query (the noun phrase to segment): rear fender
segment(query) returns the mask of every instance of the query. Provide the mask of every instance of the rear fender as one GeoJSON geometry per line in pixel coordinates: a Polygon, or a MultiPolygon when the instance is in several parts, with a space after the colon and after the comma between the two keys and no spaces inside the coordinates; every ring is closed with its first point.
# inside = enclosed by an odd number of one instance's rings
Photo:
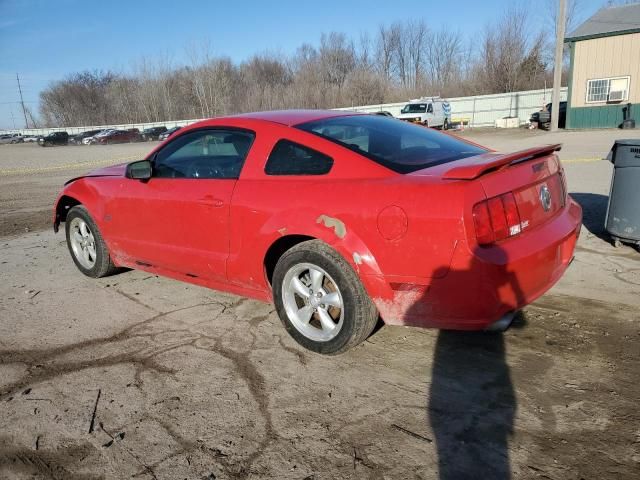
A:
{"type": "Polygon", "coordinates": [[[300,235],[313,237],[327,243],[341,255],[357,273],[367,293],[376,306],[385,323],[404,325],[406,321],[406,314],[410,311],[418,312],[415,306],[420,304],[419,299],[426,294],[431,280],[425,278],[398,276],[390,277],[383,275],[374,255],[360,236],[349,224],[338,216],[332,216],[328,214],[319,214],[312,218],[305,217],[301,211],[292,225],[292,218],[288,217],[286,223],[279,217],[264,225],[264,234],[270,236],[267,248],[281,236],[290,235],[300,235]],[[276,235],[266,233],[276,231],[276,235]]]}
{"type": "Polygon", "coordinates": [[[296,210],[274,216],[262,226],[260,236],[267,239],[265,251],[276,241],[280,238],[287,235],[301,235],[315,238],[324,241],[337,251],[349,264],[359,276],[370,296],[376,296],[380,294],[377,281],[369,281],[374,277],[380,277],[382,273],[374,256],[366,244],[354,229],[338,215],[318,212],[310,214],[308,210],[296,210]]]}
{"type": "Polygon", "coordinates": [[[309,214],[308,210],[302,211],[288,211],[285,215],[278,215],[273,217],[263,226],[261,234],[270,237],[269,246],[281,236],[290,235],[303,235],[319,239],[330,245],[343,256],[359,275],[381,274],[380,269],[373,255],[365,243],[350,225],[337,216],[321,213],[309,214]]]}

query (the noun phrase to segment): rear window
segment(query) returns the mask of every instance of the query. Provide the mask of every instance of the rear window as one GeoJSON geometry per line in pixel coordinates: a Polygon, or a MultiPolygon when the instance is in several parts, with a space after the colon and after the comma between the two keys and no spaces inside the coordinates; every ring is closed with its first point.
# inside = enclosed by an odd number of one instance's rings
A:
{"type": "Polygon", "coordinates": [[[420,126],[390,118],[376,115],[352,115],[354,116],[335,117],[299,124],[296,128],[318,135],[352,150],[398,173],[409,173],[422,169],[484,153],[488,150],[467,143],[445,134],[420,126]]]}

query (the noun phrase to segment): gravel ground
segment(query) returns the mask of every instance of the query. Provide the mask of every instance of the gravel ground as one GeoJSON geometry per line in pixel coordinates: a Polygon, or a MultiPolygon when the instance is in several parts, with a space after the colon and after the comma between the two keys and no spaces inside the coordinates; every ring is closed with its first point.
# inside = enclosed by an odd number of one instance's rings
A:
{"type": "Polygon", "coordinates": [[[571,192],[585,209],[585,224],[571,269],[552,290],[524,312],[513,328],[503,334],[461,333],[383,326],[368,341],[344,355],[327,358],[301,350],[285,333],[272,306],[134,271],[98,280],[84,278],[72,264],[62,236],[49,231],[51,205],[63,181],[91,168],[143,157],[152,145],[41,148],[31,145],[0,146],[0,478],[76,479],[95,478],[191,479],[262,478],[292,479],[383,478],[455,479],[466,478],[571,479],[636,478],[640,467],[640,414],[638,410],[640,358],[640,253],[629,247],[615,249],[608,244],[602,227],[611,172],[609,162],[588,160],[605,156],[617,132],[475,132],[464,135],[500,150],[561,141],[571,192]]]}

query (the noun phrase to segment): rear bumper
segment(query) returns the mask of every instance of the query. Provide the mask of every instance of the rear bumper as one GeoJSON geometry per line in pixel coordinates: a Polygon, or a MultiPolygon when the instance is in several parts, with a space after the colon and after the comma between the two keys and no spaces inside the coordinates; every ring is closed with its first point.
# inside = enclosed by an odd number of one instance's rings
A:
{"type": "MultiPolygon", "coordinates": [[[[459,244],[455,251],[449,271],[444,277],[403,283],[402,288],[393,290],[390,298],[373,298],[386,323],[415,326],[465,330],[478,330],[485,329],[504,316],[531,303],[551,288],[561,277],[572,261],[575,247],[581,229],[582,213],[580,206],[570,199],[564,209],[553,219],[544,225],[500,244],[489,247],[477,247],[471,251],[466,244],[459,244]]],[[[387,285],[394,285],[387,279],[387,285]]]]}

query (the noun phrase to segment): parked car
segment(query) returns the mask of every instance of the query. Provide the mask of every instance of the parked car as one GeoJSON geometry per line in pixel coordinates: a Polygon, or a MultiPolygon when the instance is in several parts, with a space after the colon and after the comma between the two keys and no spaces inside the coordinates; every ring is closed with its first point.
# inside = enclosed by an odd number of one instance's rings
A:
{"type": "Polygon", "coordinates": [[[135,268],[265,301],[273,301],[286,330],[301,346],[327,355],[342,352],[367,339],[380,317],[389,324],[468,330],[507,328],[516,311],[542,295],[559,279],[570,264],[581,225],[581,208],[567,193],[564,171],[555,152],[561,146],[551,145],[502,154],[437,131],[379,116],[346,112],[301,110],[257,113],[211,119],[192,124],[152,150],[145,160],[100,169],[67,182],[54,206],[54,231],[64,222],[69,252],[79,271],[92,278],[116,273],[118,267],[135,268]],[[196,234],[185,235],[185,226],[196,234]]]}
{"type": "Polygon", "coordinates": [[[100,131],[94,135],[83,139],[82,142],[85,145],[93,145],[98,143],[99,139],[103,136],[110,134],[110,133],[115,131],[115,129],[105,129],[100,131]]]}
{"type": "Polygon", "coordinates": [[[68,145],[69,134],[65,131],[57,131],[45,136],[38,137],[38,144],[44,147],[46,146],[63,145],[68,145]]]}
{"type": "Polygon", "coordinates": [[[0,136],[0,144],[11,144],[22,143],[24,140],[21,134],[5,134],[0,136]]]}
{"type": "Polygon", "coordinates": [[[76,134],[69,137],[69,143],[75,145],[83,145],[83,140],[89,137],[92,137],[102,131],[102,129],[94,129],[96,130],[91,130],[76,134]]]}
{"type": "Polygon", "coordinates": [[[161,126],[157,127],[153,127],[142,130],[142,140],[147,141],[158,140],[161,134],[167,131],[166,126],[161,126]]]}
{"type": "MultiPolygon", "coordinates": [[[[545,129],[549,129],[551,120],[552,103],[548,103],[542,110],[533,113],[530,119],[530,123],[536,123],[541,128],[545,129]]],[[[566,117],[567,101],[559,103],[559,128],[565,128],[566,122],[566,117]]]]}
{"type": "Polygon", "coordinates": [[[102,144],[106,144],[127,143],[140,141],[141,139],[140,133],[138,129],[130,129],[128,130],[114,130],[104,135],[99,136],[97,139],[97,143],[102,144]]]}
{"type": "Polygon", "coordinates": [[[26,143],[37,142],[38,140],[38,136],[32,135],[26,135],[28,136],[23,136],[23,141],[26,143]]]}
{"type": "Polygon", "coordinates": [[[159,135],[159,140],[162,141],[166,140],[168,138],[176,132],[182,128],[177,126],[170,129],[159,135]]]}
{"type": "Polygon", "coordinates": [[[432,97],[428,98],[424,98],[412,100],[403,107],[400,114],[397,118],[407,121],[424,125],[428,127],[433,127],[447,130],[451,122],[451,110],[449,102],[438,97],[432,97]]]}

